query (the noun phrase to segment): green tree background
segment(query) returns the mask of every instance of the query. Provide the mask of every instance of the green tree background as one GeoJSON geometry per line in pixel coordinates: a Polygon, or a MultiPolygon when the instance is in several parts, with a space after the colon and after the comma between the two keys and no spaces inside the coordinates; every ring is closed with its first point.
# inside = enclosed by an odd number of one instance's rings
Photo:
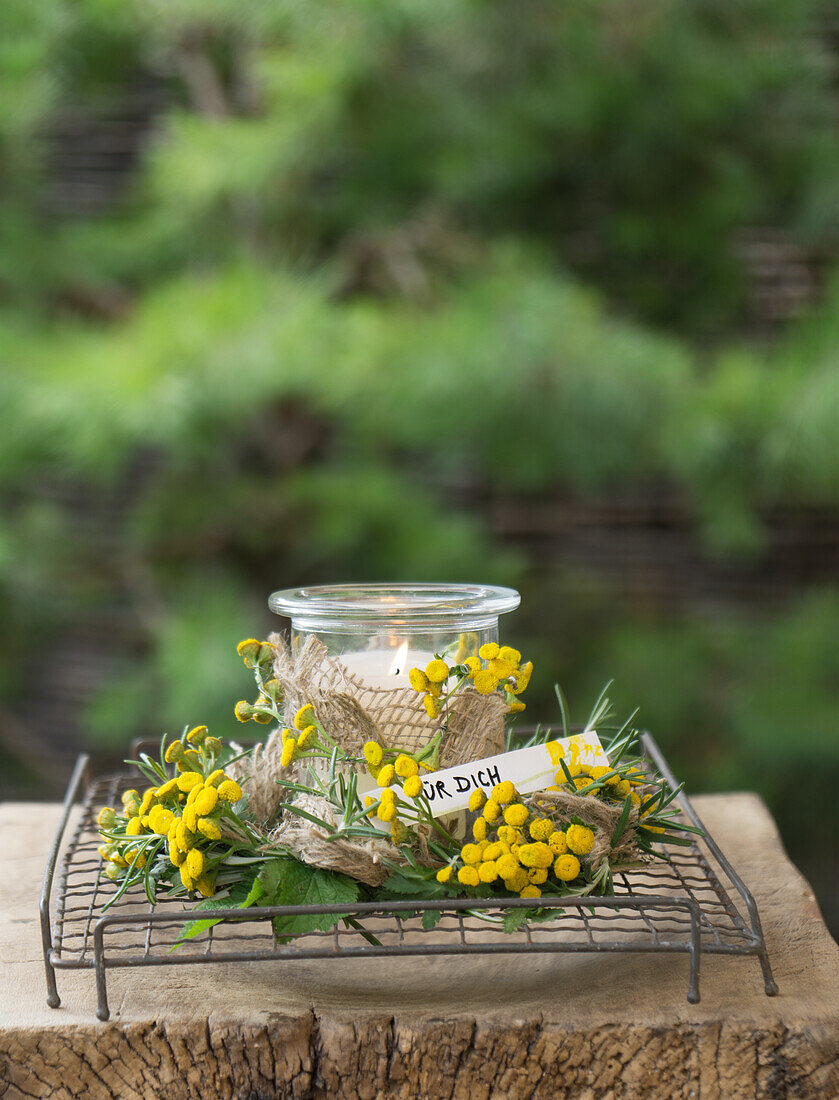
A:
{"type": "Polygon", "coordinates": [[[85,744],[114,759],[131,736],[205,720],[225,735],[245,683],[234,642],[271,627],[264,600],[271,588],[315,581],[391,579],[496,581],[520,587],[524,603],[505,636],[537,660],[527,713],[551,722],[554,679],[583,710],[603,681],[614,676],[620,706],[637,706],[692,789],[756,788],[770,803],[792,854],[814,881],[830,921],[839,927],[836,785],[839,780],[839,284],[832,274],[839,230],[838,62],[813,0],[346,0],[305,4],[289,0],[5,0],[0,9],[0,600],[0,746],[3,796],[55,795],[73,753],[85,744]]]}

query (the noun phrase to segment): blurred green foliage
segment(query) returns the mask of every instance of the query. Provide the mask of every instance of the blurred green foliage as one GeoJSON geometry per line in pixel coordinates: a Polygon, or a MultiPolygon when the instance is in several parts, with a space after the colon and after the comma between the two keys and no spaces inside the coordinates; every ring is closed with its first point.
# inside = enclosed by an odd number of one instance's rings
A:
{"type": "Polygon", "coordinates": [[[189,720],[229,726],[230,704],[246,686],[232,648],[239,637],[270,628],[263,599],[271,587],[305,581],[396,578],[498,581],[521,585],[526,604],[511,632],[537,663],[530,711],[549,719],[554,677],[584,704],[608,674],[666,744],[693,785],[758,787],[803,847],[820,843],[839,770],[836,733],[838,596],[833,588],[757,612],[715,604],[633,612],[616,582],[560,564],[536,571],[525,549],[494,540],[481,501],[563,491],[580,499],[667,487],[686,503],[707,559],[759,560],[766,508],[790,503],[835,506],[839,498],[839,286],[828,288],[819,314],[789,330],[771,350],[734,339],[745,318],[748,283],[734,244],[741,228],[773,226],[817,258],[836,248],[839,175],[834,62],[814,34],[820,5],[802,0],[334,0],[313,5],[285,0],[5,0],[0,9],[0,490],[5,515],[0,534],[0,709],[15,712],[42,680],[51,649],[85,623],[105,624],[110,671],[84,712],[88,734],[104,744],[189,720]],[[136,160],[96,208],[78,215],[48,200],[67,115],[113,120],[153,87],[152,124],[137,137],[136,160]],[[794,822],[786,808],[791,775],[817,795],[794,822]]]}

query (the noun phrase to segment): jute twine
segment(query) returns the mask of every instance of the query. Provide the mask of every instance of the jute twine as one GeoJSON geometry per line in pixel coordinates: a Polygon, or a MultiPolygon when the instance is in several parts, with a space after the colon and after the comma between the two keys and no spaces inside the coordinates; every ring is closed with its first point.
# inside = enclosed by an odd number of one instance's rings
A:
{"type": "MultiPolygon", "coordinates": [[[[318,720],[333,740],[349,753],[360,756],[364,742],[373,740],[385,748],[415,753],[430,741],[446,716],[433,720],[426,714],[419,695],[410,688],[389,689],[372,687],[346,669],[339,659],[329,657],[326,647],[314,636],[308,636],[295,660],[282,636],[275,634],[268,639],[277,648],[273,671],[283,690],[285,724],[292,727],[295,713],[306,703],[312,703],[318,720]]],[[[290,794],[276,779],[301,781],[312,764],[293,762],[287,769],[281,766],[282,732],[278,729],[235,766],[235,776],[246,783],[251,813],[270,833],[271,842],[288,848],[307,863],[340,871],[377,886],[389,874],[380,861],[383,853],[398,861],[398,850],[388,840],[359,842],[327,840],[329,831],[282,809],[290,794]]],[[[469,685],[457,691],[449,708],[438,755],[439,767],[445,769],[504,751],[506,704],[498,694],[482,695],[469,685]]],[[[297,804],[320,818],[333,824],[331,807],[325,799],[303,795],[291,795],[297,804]]],[[[422,862],[430,862],[421,836],[416,857],[422,862]]],[[[321,777],[325,776],[325,761],[315,767],[321,777]]]]}

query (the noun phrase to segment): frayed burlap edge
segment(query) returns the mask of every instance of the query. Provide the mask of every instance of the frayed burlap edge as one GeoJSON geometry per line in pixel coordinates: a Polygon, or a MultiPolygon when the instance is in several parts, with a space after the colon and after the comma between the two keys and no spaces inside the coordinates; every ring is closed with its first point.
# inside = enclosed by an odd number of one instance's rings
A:
{"type": "MultiPolygon", "coordinates": [[[[288,812],[283,821],[266,837],[266,848],[292,851],[304,863],[346,874],[373,887],[381,885],[393,871],[383,860],[403,865],[407,862],[396,847],[384,835],[381,840],[349,841],[329,839],[329,830],[288,812]]],[[[301,794],[295,800],[295,805],[332,826],[337,825],[333,809],[325,798],[301,794]]]]}

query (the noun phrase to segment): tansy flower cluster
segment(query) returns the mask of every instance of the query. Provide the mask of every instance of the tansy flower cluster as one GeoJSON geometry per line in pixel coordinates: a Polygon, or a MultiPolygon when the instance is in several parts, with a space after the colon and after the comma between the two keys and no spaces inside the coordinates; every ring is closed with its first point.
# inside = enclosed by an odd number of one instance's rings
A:
{"type": "Polygon", "coordinates": [[[326,732],[316,717],[314,707],[310,702],[297,709],[291,728],[285,728],[282,733],[281,767],[289,767],[294,760],[302,756],[328,756],[335,747],[335,742],[326,732]]]}
{"type": "Polygon", "coordinates": [[[496,691],[503,691],[510,714],[525,710],[525,704],[518,697],[528,686],[533,668],[532,662],[522,663],[522,655],[518,650],[492,642],[481,645],[476,655],[468,656],[460,663],[449,664],[441,657],[435,657],[424,669],[414,668],[409,671],[409,680],[413,689],[423,695],[423,704],[430,718],[437,718],[445,701],[462,685],[470,683],[481,694],[488,695],[496,691]]]}
{"type": "Polygon", "coordinates": [[[469,801],[469,810],[480,813],[472,827],[473,841],[462,845],[457,859],[436,873],[437,881],[460,893],[458,887],[505,895],[516,894],[524,898],[539,898],[544,892],[556,895],[576,892],[573,887],[584,874],[585,859],[593,849],[595,838],[593,829],[575,820],[561,824],[546,816],[541,816],[524,804],[512,782],[504,780],[493,788],[488,799],[482,790],[473,791],[469,801]]]}
{"type": "Polygon", "coordinates": [[[240,700],[235,704],[234,715],[239,722],[253,721],[259,724],[269,724],[281,721],[279,710],[283,697],[282,687],[277,679],[270,676],[271,669],[275,654],[275,646],[269,642],[250,638],[242,641],[237,645],[237,652],[242,658],[246,666],[254,671],[255,678],[259,687],[259,695],[254,703],[250,703],[246,700],[240,700]]]}
{"type": "Polygon", "coordinates": [[[110,879],[136,881],[150,870],[157,860],[169,865],[170,872],[177,868],[181,885],[187,891],[209,897],[214,894],[218,867],[237,845],[248,840],[248,829],[233,808],[244,796],[241,786],[215,765],[223,743],[209,734],[206,726],[197,726],[163,748],[160,764],[144,756],[144,771],[159,781],[141,791],[133,789],[123,792],[121,810],[105,806],[99,811],[97,822],[103,843],[98,852],[107,863],[105,873],[110,879]]]}
{"type": "Polygon", "coordinates": [[[411,828],[424,819],[433,826],[433,819],[430,814],[424,794],[420,769],[429,767],[427,761],[429,757],[436,758],[438,737],[418,753],[413,755],[393,749],[385,749],[376,741],[367,741],[363,747],[363,754],[369,773],[375,778],[380,791],[377,799],[368,794],[364,797],[368,815],[391,825],[391,836],[396,844],[404,843],[414,837],[411,828]],[[401,787],[401,797],[393,787],[401,787]],[[404,818],[398,817],[401,811],[404,818]]]}

